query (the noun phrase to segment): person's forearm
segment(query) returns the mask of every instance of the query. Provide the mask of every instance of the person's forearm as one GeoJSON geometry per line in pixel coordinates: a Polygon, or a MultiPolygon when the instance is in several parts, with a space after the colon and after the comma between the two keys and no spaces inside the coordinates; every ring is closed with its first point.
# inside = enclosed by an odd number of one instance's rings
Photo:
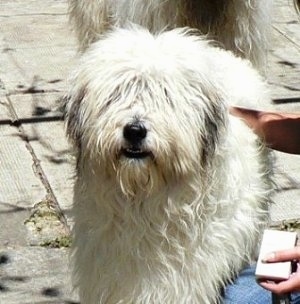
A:
{"type": "Polygon", "coordinates": [[[248,126],[253,129],[254,132],[264,140],[267,145],[273,149],[278,150],[284,152],[296,154],[300,154],[300,114],[292,113],[282,113],[268,112],[258,111],[235,107],[230,109],[231,114],[240,118],[243,119],[248,126]]]}

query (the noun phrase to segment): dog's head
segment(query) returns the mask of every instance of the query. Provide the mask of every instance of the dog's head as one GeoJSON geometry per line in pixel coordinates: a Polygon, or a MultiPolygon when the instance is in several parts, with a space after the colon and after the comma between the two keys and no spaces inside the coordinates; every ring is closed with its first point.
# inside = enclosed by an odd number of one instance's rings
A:
{"type": "Polygon", "coordinates": [[[146,196],[167,186],[186,181],[201,174],[204,181],[207,177],[207,168],[212,160],[226,122],[224,104],[215,85],[214,75],[210,72],[210,46],[198,36],[193,35],[185,30],[175,30],[155,36],[143,29],[120,29],[113,32],[93,45],[83,56],[80,66],[74,74],[66,106],[66,119],[67,133],[79,149],[78,160],[79,175],[85,162],[92,163],[93,170],[106,179],[115,179],[123,194],[132,199],[141,195],[146,196]]]}

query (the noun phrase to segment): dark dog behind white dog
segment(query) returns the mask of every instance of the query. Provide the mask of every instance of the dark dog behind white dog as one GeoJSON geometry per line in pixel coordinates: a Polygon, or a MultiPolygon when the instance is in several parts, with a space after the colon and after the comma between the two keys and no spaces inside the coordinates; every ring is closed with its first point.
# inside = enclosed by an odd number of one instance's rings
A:
{"type": "Polygon", "coordinates": [[[199,29],[202,34],[208,35],[208,38],[219,42],[221,46],[232,51],[237,55],[250,59],[256,66],[261,68],[265,63],[267,43],[269,34],[270,20],[272,13],[272,4],[273,0],[87,0],[69,0],[71,21],[76,31],[80,45],[81,50],[85,49],[93,42],[97,40],[99,35],[104,33],[113,26],[121,27],[125,25],[129,22],[136,23],[149,29],[152,33],[156,33],[166,29],[186,26],[199,29]]]}

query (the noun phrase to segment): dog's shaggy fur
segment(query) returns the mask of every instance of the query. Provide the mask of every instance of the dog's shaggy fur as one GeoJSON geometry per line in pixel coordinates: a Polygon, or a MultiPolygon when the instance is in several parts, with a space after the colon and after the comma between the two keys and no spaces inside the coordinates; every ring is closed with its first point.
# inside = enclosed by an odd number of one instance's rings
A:
{"type": "Polygon", "coordinates": [[[294,5],[297,12],[298,14],[300,10],[300,0],[294,0],[294,5]]]}
{"type": "Polygon", "coordinates": [[[160,32],[165,29],[186,26],[199,29],[203,34],[207,34],[209,38],[219,42],[220,45],[240,56],[250,59],[261,71],[265,65],[267,42],[269,34],[271,10],[273,0],[88,0],[69,0],[70,14],[71,21],[76,31],[81,51],[87,48],[90,44],[98,39],[99,34],[102,34],[113,26],[123,26],[130,22],[139,24],[147,28],[153,33],[160,32]]]}
{"type": "Polygon", "coordinates": [[[81,304],[194,304],[217,303],[221,289],[251,258],[256,248],[261,231],[268,219],[267,203],[270,190],[267,164],[264,148],[258,144],[258,139],[244,123],[227,112],[229,104],[257,107],[260,102],[269,98],[264,82],[247,61],[234,57],[231,53],[212,46],[202,38],[186,30],[174,30],[154,36],[144,29],[117,29],[93,45],[81,58],[81,63],[74,74],[66,106],[66,120],[67,132],[77,149],[77,175],[74,198],[74,244],[73,259],[75,270],[75,285],[79,287],[81,304]]]}

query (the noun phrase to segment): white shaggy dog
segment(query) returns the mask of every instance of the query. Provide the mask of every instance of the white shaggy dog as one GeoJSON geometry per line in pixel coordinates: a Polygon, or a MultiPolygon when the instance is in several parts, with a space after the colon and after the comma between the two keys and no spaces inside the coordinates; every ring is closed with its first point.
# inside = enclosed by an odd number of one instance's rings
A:
{"type": "Polygon", "coordinates": [[[251,130],[242,121],[228,114],[228,104],[254,106],[269,98],[264,83],[248,62],[234,56],[229,52],[214,47],[202,38],[185,29],[178,29],[156,35],[150,34],[147,30],[132,28],[115,30],[97,42],[83,54],[80,65],[74,73],[66,105],[66,120],[67,132],[77,149],[77,174],[74,198],[74,244],[73,255],[75,284],[79,289],[81,304],[196,304],[217,303],[220,296],[220,289],[251,259],[258,243],[260,233],[268,220],[267,202],[270,191],[267,163],[264,150],[251,130]]]}
{"type": "Polygon", "coordinates": [[[85,50],[91,43],[97,40],[99,35],[104,33],[113,26],[118,26],[122,27],[129,22],[135,23],[143,26],[147,28],[153,33],[158,33],[165,29],[186,26],[199,29],[202,34],[208,34],[209,39],[217,41],[225,48],[231,50],[238,55],[250,59],[261,71],[265,67],[267,43],[269,34],[271,10],[273,0],[87,0],[69,0],[70,19],[76,31],[81,50],[85,50]]]}

